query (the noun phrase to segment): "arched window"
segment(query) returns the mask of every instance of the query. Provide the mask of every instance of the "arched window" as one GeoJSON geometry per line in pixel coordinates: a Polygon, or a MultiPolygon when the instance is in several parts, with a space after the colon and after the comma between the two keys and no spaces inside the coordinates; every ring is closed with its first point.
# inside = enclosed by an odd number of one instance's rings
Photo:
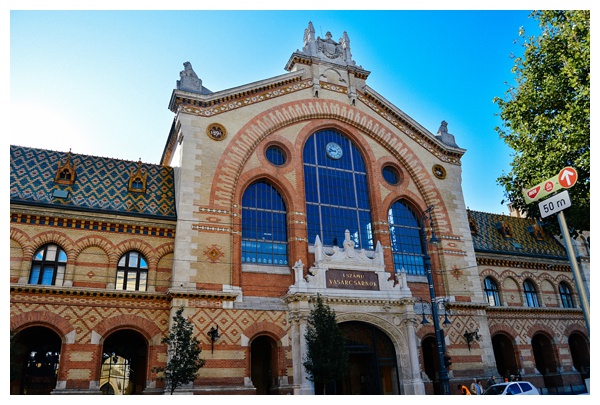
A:
{"type": "Polygon", "coordinates": [[[121,257],[118,263],[115,287],[117,290],[140,291],[146,291],[147,287],[148,271],[148,267],[146,259],[138,251],[130,251],[121,257]]]}
{"type": "Polygon", "coordinates": [[[325,246],[342,245],[346,229],[357,248],[373,249],[370,207],[365,165],[362,157],[358,150],[350,140],[336,131],[330,129],[319,131],[310,136],[304,147],[303,156],[307,217],[307,223],[309,243],[313,243],[317,234],[325,246]]]}
{"type": "Polygon", "coordinates": [[[47,244],[38,250],[33,257],[31,270],[29,280],[29,284],[48,285],[62,285],[67,261],[67,255],[57,244],[47,244]]]}
{"type": "Polygon", "coordinates": [[[524,292],[525,296],[526,306],[531,307],[539,307],[540,305],[539,303],[537,291],[534,284],[531,280],[525,280],[524,285],[523,283],[524,292]]]}
{"type": "Polygon", "coordinates": [[[403,268],[409,275],[425,275],[424,260],[424,254],[421,239],[421,225],[413,209],[401,201],[396,201],[391,207],[388,212],[388,220],[390,228],[390,233],[391,247],[394,260],[395,273],[401,272],[403,268]]]}
{"type": "Polygon", "coordinates": [[[502,306],[500,299],[498,287],[496,282],[490,277],[486,277],[484,281],[484,291],[486,295],[487,300],[490,306],[502,306]]]}
{"type": "Polygon", "coordinates": [[[247,263],[265,265],[277,265],[284,266],[288,265],[287,250],[287,230],[286,207],[282,197],[276,189],[265,181],[258,181],[249,186],[245,191],[242,198],[242,263],[247,263]]]}
{"type": "Polygon", "coordinates": [[[563,308],[574,308],[573,298],[571,290],[567,284],[568,283],[562,282],[559,285],[559,292],[563,308]]]}

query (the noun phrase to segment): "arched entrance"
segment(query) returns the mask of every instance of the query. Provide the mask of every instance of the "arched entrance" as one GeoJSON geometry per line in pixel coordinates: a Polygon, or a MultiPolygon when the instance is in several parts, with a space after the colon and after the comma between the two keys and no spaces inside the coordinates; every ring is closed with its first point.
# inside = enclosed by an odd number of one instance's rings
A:
{"type": "Polygon", "coordinates": [[[258,395],[266,395],[271,394],[276,385],[277,367],[277,345],[275,341],[268,336],[262,335],[255,338],[251,344],[251,379],[258,395]]]}
{"type": "Polygon", "coordinates": [[[586,337],[576,331],[569,336],[569,347],[574,368],[579,372],[582,378],[582,385],[586,378],[590,378],[590,357],[589,344],[586,337]]]}
{"type": "Polygon", "coordinates": [[[128,330],[120,330],[109,335],[104,342],[102,354],[102,361],[100,383],[100,388],[103,394],[115,395],[136,394],[141,394],[145,387],[147,362],[147,343],[143,336],[136,331],[128,330]]]}
{"type": "Polygon", "coordinates": [[[517,353],[515,347],[511,338],[504,334],[499,333],[492,336],[492,343],[498,375],[502,377],[510,378],[510,375],[519,375],[519,367],[517,361],[517,353]]]}
{"type": "Polygon", "coordinates": [[[35,395],[50,394],[56,386],[62,339],[53,331],[43,326],[35,326],[22,330],[14,336],[11,343],[10,364],[11,394],[20,394],[35,395]]]}
{"type": "Polygon", "coordinates": [[[339,323],[340,329],[346,340],[346,346],[349,356],[349,369],[347,375],[336,383],[336,392],[328,388],[326,392],[348,395],[400,394],[395,348],[392,341],[384,332],[372,325],[356,321],[339,323]]]}
{"type": "Polygon", "coordinates": [[[441,392],[439,385],[438,374],[440,368],[438,350],[437,344],[436,340],[434,336],[428,336],[423,339],[421,344],[422,350],[423,362],[424,370],[429,379],[433,382],[433,386],[434,394],[439,395],[441,392]]]}
{"type": "Polygon", "coordinates": [[[557,365],[556,358],[554,354],[554,347],[549,337],[543,334],[539,333],[533,336],[531,343],[532,346],[536,369],[543,375],[546,388],[555,387],[562,385],[562,381],[559,373],[557,373],[557,365]]]}

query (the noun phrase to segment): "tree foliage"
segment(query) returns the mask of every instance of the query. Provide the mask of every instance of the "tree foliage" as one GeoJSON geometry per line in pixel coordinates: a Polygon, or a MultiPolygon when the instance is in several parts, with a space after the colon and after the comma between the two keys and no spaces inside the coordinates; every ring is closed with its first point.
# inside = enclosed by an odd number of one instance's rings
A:
{"type": "Polygon", "coordinates": [[[345,341],[336,320],[335,312],[326,304],[324,304],[320,295],[318,295],[315,305],[308,318],[308,323],[305,335],[307,346],[307,355],[303,364],[308,374],[308,378],[315,383],[321,383],[323,386],[323,394],[325,394],[327,384],[334,382],[342,376],[346,371],[348,367],[348,356],[345,345],[345,341]]]}
{"type": "Polygon", "coordinates": [[[515,57],[513,71],[516,76],[516,84],[509,87],[503,99],[497,97],[493,100],[501,109],[502,128],[495,128],[501,138],[515,151],[510,172],[498,178],[498,184],[504,187],[506,196],[515,208],[528,213],[528,217],[540,217],[537,202],[527,205],[522,194],[524,189],[528,189],[558,174],[563,167],[572,166],[578,171],[578,182],[568,191],[573,205],[564,212],[569,226],[575,231],[590,230],[590,10],[575,10],[565,11],[549,10],[533,12],[530,17],[539,21],[540,33],[537,37],[527,37],[524,31],[520,30],[520,36],[524,41],[524,52],[522,57],[515,57]]]}
{"type": "Polygon", "coordinates": [[[200,358],[201,351],[200,342],[193,334],[194,327],[190,321],[182,316],[184,308],[180,307],[173,318],[173,325],[168,335],[162,339],[162,343],[168,344],[167,354],[169,359],[166,367],[159,367],[152,369],[156,372],[160,373],[158,379],[166,381],[166,387],[170,392],[171,396],[178,387],[194,381],[200,368],[204,366],[205,360],[200,358]]]}

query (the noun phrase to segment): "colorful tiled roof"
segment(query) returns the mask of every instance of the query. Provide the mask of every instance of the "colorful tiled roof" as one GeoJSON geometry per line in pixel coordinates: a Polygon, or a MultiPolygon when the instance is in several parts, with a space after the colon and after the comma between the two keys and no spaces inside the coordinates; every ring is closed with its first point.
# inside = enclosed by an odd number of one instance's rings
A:
{"type": "Polygon", "coordinates": [[[168,219],[176,219],[173,168],[166,166],[62,152],[10,145],[10,195],[11,203],[20,203],[101,212],[138,215],[168,219]],[[73,164],[76,175],[73,184],[59,184],[54,180],[59,166],[65,165],[69,160],[73,164]],[[141,173],[145,176],[146,186],[145,192],[129,192],[129,184],[132,173],[141,173]]]}
{"type": "Polygon", "coordinates": [[[567,259],[565,248],[551,235],[546,234],[538,224],[536,233],[536,221],[531,219],[467,210],[475,251],[520,256],[528,256],[567,259]]]}

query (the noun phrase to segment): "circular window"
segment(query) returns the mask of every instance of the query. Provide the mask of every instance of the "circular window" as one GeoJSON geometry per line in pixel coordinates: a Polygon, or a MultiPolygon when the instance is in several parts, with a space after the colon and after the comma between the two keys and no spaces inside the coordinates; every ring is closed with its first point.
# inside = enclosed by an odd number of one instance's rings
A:
{"type": "Polygon", "coordinates": [[[273,145],[266,148],[266,156],[270,163],[276,166],[280,166],[286,163],[286,155],[283,149],[278,146],[273,145]]]}
{"type": "Polygon", "coordinates": [[[444,167],[438,164],[436,164],[432,167],[432,171],[435,176],[439,179],[445,179],[446,177],[446,171],[444,167]]]}
{"type": "Polygon", "coordinates": [[[400,175],[397,169],[391,166],[385,166],[382,170],[382,175],[385,180],[390,184],[392,185],[396,185],[399,183],[400,179],[400,175]]]}

